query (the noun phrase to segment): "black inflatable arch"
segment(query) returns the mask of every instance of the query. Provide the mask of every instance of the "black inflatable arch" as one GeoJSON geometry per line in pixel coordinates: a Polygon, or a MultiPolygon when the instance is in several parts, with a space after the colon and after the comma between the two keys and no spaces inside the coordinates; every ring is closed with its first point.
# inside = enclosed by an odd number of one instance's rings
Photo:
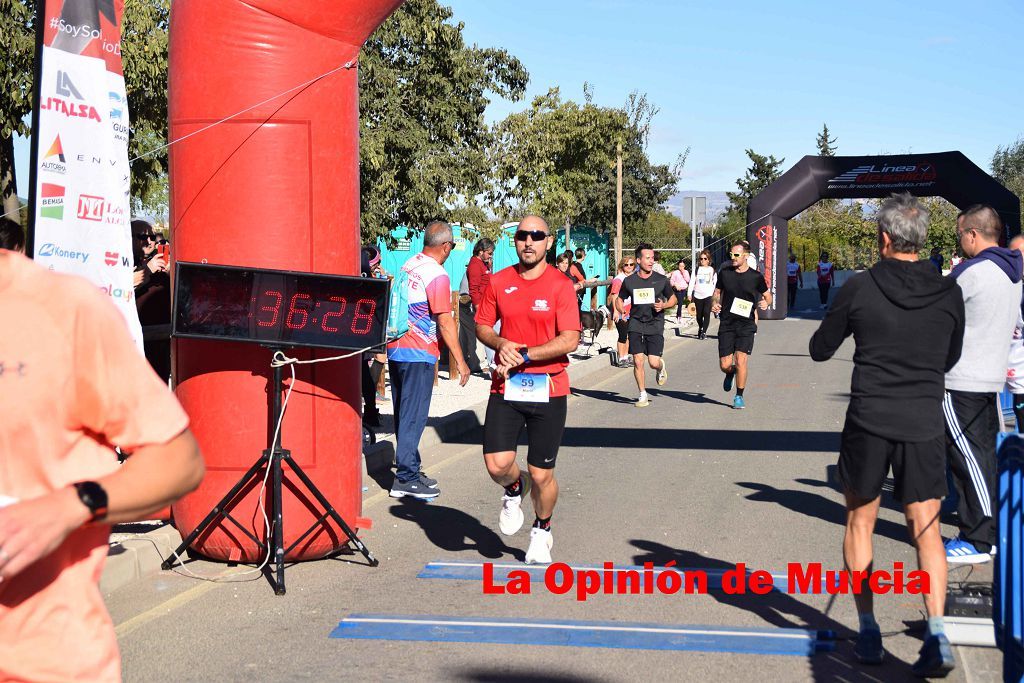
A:
{"type": "Polygon", "coordinates": [[[989,204],[1000,214],[1005,225],[1005,240],[1020,233],[1020,205],[1019,198],[958,151],[929,154],[842,157],[806,156],[749,202],[747,210],[747,238],[758,260],[758,268],[764,274],[773,298],[772,308],[760,314],[762,319],[783,319],[787,313],[787,282],[785,266],[788,252],[787,221],[821,199],[884,198],[895,192],[909,192],[916,196],[939,196],[961,209],[977,203],[989,204]]]}

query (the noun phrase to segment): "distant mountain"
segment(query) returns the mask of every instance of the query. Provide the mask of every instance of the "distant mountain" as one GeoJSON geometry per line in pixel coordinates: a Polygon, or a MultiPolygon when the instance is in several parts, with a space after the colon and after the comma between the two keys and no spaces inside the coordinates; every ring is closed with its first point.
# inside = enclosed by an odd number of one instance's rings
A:
{"type": "Polygon", "coordinates": [[[684,197],[690,197],[703,196],[707,198],[707,222],[713,222],[729,207],[729,201],[725,191],[692,191],[688,190],[679,192],[669,199],[663,206],[672,213],[678,216],[682,217],[683,201],[684,197]]]}

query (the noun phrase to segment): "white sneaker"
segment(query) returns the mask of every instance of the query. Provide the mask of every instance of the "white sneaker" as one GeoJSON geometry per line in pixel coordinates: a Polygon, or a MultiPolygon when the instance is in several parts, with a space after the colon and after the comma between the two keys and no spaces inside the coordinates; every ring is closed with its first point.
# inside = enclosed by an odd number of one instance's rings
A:
{"type": "Polygon", "coordinates": [[[664,386],[667,381],[667,368],[665,362],[663,358],[661,368],[657,371],[656,381],[659,386],[664,386]]]}
{"type": "Polygon", "coordinates": [[[525,557],[525,564],[550,564],[552,560],[550,551],[553,545],[553,538],[551,532],[534,526],[531,530],[531,541],[525,557]]]}
{"type": "Polygon", "coordinates": [[[502,507],[499,516],[499,528],[502,534],[510,536],[513,535],[520,530],[524,522],[524,514],[521,508],[522,495],[512,496],[505,494],[502,499],[502,507]]]}

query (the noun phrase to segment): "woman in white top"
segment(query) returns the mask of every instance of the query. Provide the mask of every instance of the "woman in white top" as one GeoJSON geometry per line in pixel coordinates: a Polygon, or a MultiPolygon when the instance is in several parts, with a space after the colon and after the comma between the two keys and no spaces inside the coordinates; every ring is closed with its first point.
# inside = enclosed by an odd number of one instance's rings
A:
{"type": "Polygon", "coordinates": [[[717,273],[711,263],[711,253],[706,249],[699,253],[697,266],[689,280],[688,291],[687,295],[695,304],[698,329],[698,339],[705,339],[707,329],[709,325],[711,309],[713,302],[713,296],[717,283],[717,273]]]}
{"type": "Polygon", "coordinates": [[[816,269],[817,273],[817,279],[820,297],[821,310],[827,308],[829,292],[835,281],[834,268],[833,264],[829,260],[829,256],[827,252],[822,252],[816,269]]]}

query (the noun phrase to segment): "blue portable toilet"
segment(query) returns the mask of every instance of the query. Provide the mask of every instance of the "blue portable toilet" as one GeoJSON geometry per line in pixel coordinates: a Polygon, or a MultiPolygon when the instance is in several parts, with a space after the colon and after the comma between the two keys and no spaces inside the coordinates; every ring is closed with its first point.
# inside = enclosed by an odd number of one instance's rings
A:
{"type": "Polygon", "coordinates": [[[449,276],[452,291],[457,293],[473,253],[473,247],[481,235],[475,226],[468,224],[464,226],[460,224],[452,224],[453,238],[456,244],[452,252],[446,261],[444,267],[449,276]]]}
{"type": "MultiPolygon", "coordinates": [[[[581,226],[570,228],[570,248],[574,253],[577,248],[583,248],[587,254],[581,264],[588,279],[606,280],[609,276],[609,238],[592,228],[581,226]]],[[[556,255],[566,251],[564,228],[560,228],[557,233],[556,246],[556,255]]],[[[607,286],[597,287],[597,307],[606,303],[607,286]]],[[[584,293],[582,306],[583,310],[590,310],[591,304],[590,289],[584,293]]]]}
{"type": "Polygon", "coordinates": [[[508,223],[503,225],[499,237],[496,241],[495,251],[493,257],[493,272],[497,272],[507,267],[517,264],[518,260],[514,242],[514,234],[518,227],[518,222],[508,223]]]}
{"type": "Polygon", "coordinates": [[[405,226],[398,226],[391,231],[391,236],[395,242],[394,246],[389,248],[383,238],[379,238],[377,244],[382,256],[381,266],[390,276],[395,276],[408,259],[423,249],[423,236],[422,231],[415,231],[405,226]]]}

